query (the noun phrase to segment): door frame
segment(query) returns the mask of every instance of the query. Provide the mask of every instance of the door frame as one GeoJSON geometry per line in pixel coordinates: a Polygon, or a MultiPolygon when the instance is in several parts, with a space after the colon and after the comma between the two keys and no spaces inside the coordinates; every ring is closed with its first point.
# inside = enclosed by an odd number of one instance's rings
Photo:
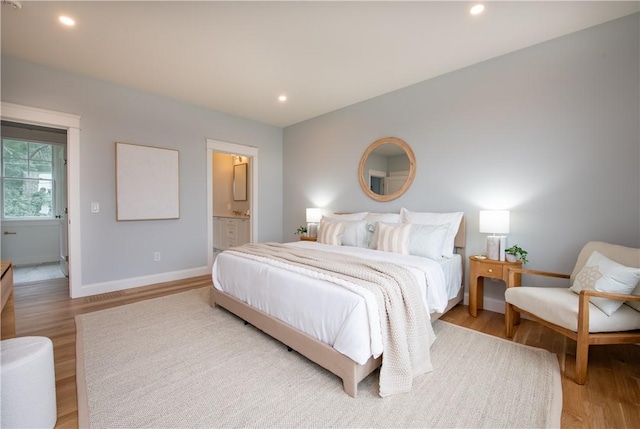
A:
{"type": "Polygon", "coordinates": [[[214,152],[227,154],[244,156],[249,158],[250,178],[251,185],[249,194],[250,216],[250,237],[249,242],[254,243],[258,234],[258,158],[259,149],[255,147],[226,142],[207,138],[206,143],[207,175],[207,257],[209,271],[211,271],[214,259],[213,254],[213,170],[212,161],[214,152]]]}
{"type": "Polygon", "coordinates": [[[1,102],[1,108],[0,115],[3,120],[38,125],[52,128],[65,129],[67,133],[67,200],[68,204],[67,223],[68,227],[69,281],[69,291],[71,299],[75,297],[75,292],[80,290],[82,284],[81,277],[81,238],[80,215],[80,121],[81,117],[77,115],[4,102],[1,102]]]}
{"type": "MultiPolygon", "coordinates": [[[[67,217],[68,212],[67,193],[67,149],[65,144],[61,151],[62,159],[58,159],[58,168],[54,177],[54,183],[55,189],[64,189],[63,196],[60,191],[56,190],[56,217],[59,221],[60,231],[60,242],[58,248],[60,268],[65,276],[69,276],[68,228],[67,217]],[[61,182],[63,186],[58,186],[61,182]]],[[[56,156],[61,156],[59,151],[56,156]]],[[[54,157],[57,152],[54,150],[54,157]]]]}

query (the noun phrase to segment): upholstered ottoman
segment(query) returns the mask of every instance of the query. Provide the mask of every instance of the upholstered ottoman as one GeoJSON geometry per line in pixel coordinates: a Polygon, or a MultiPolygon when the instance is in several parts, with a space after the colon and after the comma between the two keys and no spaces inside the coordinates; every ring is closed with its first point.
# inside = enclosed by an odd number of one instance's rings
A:
{"type": "Polygon", "coordinates": [[[0,341],[0,380],[1,384],[0,397],[0,422],[2,428],[53,428],[57,420],[55,378],[53,351],[53,345],[50,339],[45,337],[20,337],[0,341]]]}

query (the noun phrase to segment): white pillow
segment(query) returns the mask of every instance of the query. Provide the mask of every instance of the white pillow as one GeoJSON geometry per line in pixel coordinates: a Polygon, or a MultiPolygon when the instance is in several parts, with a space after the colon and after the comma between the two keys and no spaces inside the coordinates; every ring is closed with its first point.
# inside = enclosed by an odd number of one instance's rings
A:
{"type": "Polygon", "coordinates": [[[317,239],[318,242],[321,243],[339,246],[342,244],[342,239],[343,225],[341,222],[333,221],[327,221],[323,219],[320,224],[317,239]]]}
{"type": "Polygon", "coordinates": [[[442,256],[447,257],[453,257],[455,238],[458,231],[463,214],[463,212],[441,213],[419,212],[412,212],[402,207],[400,212],[403,223],[417,224],[422,225],[448,225],[448,231],[442,249],[442,256]]]}
{"type": "Polygon", "coordinates": [[[368,213],[364,219],[367,223],[367,247],[371,249],[376,249],[376,244],[377,238],[376,229],[378,222],[383,222],[392,224],[396,224],[401,223],[399,213],[368,213]]]}
{"type": "MultiPolygon", "coordinates": [[[[622,294],[630,294],[638,284],[640,280],[640,268],[627,267],[611,260],[595,250],[575,278],[570,290],[578,294],[583,289],[622,294]]],[[[609,316],[619,309],[625,303],[622,301],[596,297],[593,297],[589,300],[602,311],[609,316]]]]}
{"type": "Polygon", "coordinates": [[[339,220],[363,220],[368,213],[369,212],[357,212],[359,213],[337,214],[329,214],[322,217],[325,217],[330,219],[339,220]]]}
{"type": "Polygon", "coordinates": [[[396,225],[379,222],[377,228],[378,232],[376,249],[383,251],[405,254],[409,254],[409,238],[411,230],[411,225],[407,224],[396,224],[396,225]]]}
{"type": "Polygon", "coordinates": [[[399,213],[367,213],[364,219],[369,222],[375,222],[396,223],[401,223],[401,218],[399,213]]]}
{"type": "Polygon", "coordinates": [[[412,225],[411,228],[409,243],[409,254],[429,258],[435,260],[442,260],[442,248],[448,232],[448,225],[412,225]]]}
{"type": "Polygon", "coordinates": [[[341,245],[345,246],[360,247],[364,248],[367,247],[367,222],[363,220],[334,220],[323,216],[321,223],[339,223],[342,227],[342,232],[341,245]]]}

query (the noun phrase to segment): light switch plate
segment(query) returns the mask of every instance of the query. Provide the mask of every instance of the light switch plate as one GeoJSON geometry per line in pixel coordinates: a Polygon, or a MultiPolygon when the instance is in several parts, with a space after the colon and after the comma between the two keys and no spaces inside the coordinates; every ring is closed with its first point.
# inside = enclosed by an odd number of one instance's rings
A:
{"type": "Polygon", "coordinates": [[[91,205],[91,213],[98,213],[100,209],[99,204],[98,202],[92,202],[91,205]]]}

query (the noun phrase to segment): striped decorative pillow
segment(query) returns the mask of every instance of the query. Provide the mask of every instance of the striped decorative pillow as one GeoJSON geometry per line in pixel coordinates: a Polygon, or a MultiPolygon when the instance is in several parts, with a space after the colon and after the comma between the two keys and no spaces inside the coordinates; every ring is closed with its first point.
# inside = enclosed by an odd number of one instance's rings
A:
{"type": "Polygon", "coordinates": [[[332,245],[341,246],[342,244],[343,223],[338,221],[328,221],[323,218],[320,225],[317,238],[317,242],[332,245]]]}
{"type": "Polygon", "coordinates": [[[376,233],[377,233],[377,243],[376,248],[379,250],[404,254],[409,254],[409,240],[411,229],[411,224],[400,224],[396,225],[379,222],[376,233]]]}

